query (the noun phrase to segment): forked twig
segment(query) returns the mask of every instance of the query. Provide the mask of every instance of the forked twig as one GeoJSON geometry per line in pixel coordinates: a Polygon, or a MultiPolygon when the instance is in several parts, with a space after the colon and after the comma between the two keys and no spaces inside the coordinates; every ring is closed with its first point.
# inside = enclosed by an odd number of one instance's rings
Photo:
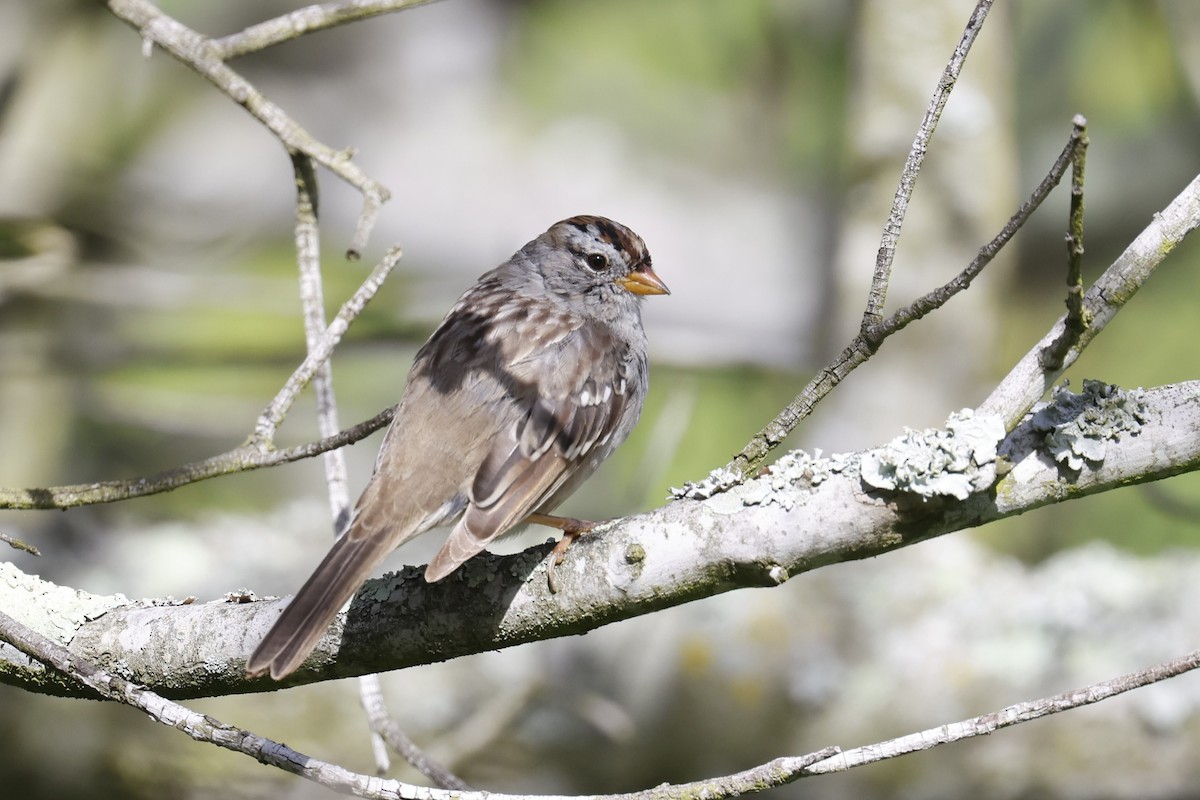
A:
{"type": "Polygon", "coordinates": [[[890,212],[883,229],[874,272],[860,328],[865,333],[881,322],[896,248],[909,203],[931,139],[942,112],[956,83],[970,49],[983,25],[993,0],[978,0],[957,45],[944,70],[914,139],[904,166],[890,212]]]}
{"type": "Polygon", "coordinates": [[[1010,430],[1046,392],[1133,296],[1154,271],[1181,242],[1200,225],[1200,175],[1197,175],[1163,210],[1155,214],[1150,222],[1083,295],[1081,308],[1090,321],[1067,350],[1056,369],[1046,369],[1044,351],[1063,338],[1068,316],[1061,317],[1045,336],[1028,351],[977,409],[978,413],[999,415],[1010,430]]]}
{"type": "Polygon", "coordinates": [[[341,307],[320,338],[308,352],[306,357],[263,411],[256,422],[252,442],[261,447],[270,448],[276,429],[303,389],[327,360],[351,324],[382,285],[403,255],[399,247],[393,247],[358,289],[341,307]]]}
{"type": "Polygon", "coordinates": [[[851,372],[870,358],[888,337],[944,305],[953,297],[967,288],[1040,206],[1065,174],[1077,151],[1085,141],[1086,120],[1077,116],[1067,143],[1045,176],[1029,197],[1010,218],[993,239],[983,246],[969,265],[949,282],[923,296],[874,325],[861,331],[839,355],[813,378],[798,395],[727,464],[712,473],[706,481],[685,484],[675,495],[683,497],[703,497],[719,492],[738,484],[756,472],[769,452],[781,443],[799,422],[811,414],[817,404],[851,372]]]}
{"type": "Polygon", "coordinates": [[[189,28],[163,12],[148,0],[107,0],[108,10],[137,30],[147,44],[156,45],[207,79],[223,93],[242,106],[273,133],[288,151],[306,154],[359,191],[363,198],[363,206],[346,256],[357,259],[364,250],[380,208],[391,196],[383,184],[367,175],[353,160],[353,150],[335,150],[312,137],[279,106],[269,100],[240,74],[225,64],[221,49],[209,38],[189,28]]]}

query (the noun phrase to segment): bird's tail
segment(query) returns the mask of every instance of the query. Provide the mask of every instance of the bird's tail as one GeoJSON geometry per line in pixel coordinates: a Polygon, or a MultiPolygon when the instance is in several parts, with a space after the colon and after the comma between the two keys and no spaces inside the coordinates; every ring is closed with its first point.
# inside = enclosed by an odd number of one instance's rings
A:
{"type": "Polygon", "coordinates": [[[273,679],[278,680],[293,672],[313,650],[342,606],[349,600],[392,548],[395,542],[385,535],[369,535],[355,522],[345,534],[338,538],[327,555],[286,607],[247,662],[247,677],[254,677],[268,671],[273,679]]]}

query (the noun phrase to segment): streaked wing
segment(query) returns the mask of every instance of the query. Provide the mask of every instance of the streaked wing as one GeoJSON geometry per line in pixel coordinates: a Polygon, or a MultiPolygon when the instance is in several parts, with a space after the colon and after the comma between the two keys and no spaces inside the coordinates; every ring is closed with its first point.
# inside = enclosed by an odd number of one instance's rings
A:
{"type": "Polygon", "coordinates": [[[582,326],[555,346],[526,356],[509,367],[510,385],[526,390],[512,397],[519,410],[514,425],[499,433],[475,475],[466,512],[426,570],[426,580],[438,581],[533,512],[550,510],[581,482],[627,434],[637,416],[624,414],[629,402],[641,403],[641,397],[633,397],[636,383],[631,376],[645,365],[630,361],[628,345],[623,347],[601,328],[582,326]],[[540,384],[532,380],[535,375],[543,376],[540,384]]]}

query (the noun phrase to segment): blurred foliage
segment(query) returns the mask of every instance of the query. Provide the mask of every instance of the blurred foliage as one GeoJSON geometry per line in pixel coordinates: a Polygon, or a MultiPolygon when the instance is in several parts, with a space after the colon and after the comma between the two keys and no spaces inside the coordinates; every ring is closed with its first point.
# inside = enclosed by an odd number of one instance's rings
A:
{"type": "Polygon", "coordinates": [[[591,115],[599,113],[651,145],[726,169],[764,171],[777,177],[779,168],[813,177],[836,165],[842,139],[848,77],[846,66],[852,33],[853,3],[782,3],[760,0],[729,3],[668,0],[647,4],[632,0],[584,4],[539,1],[523,4],[508,72],[530,105],[548,115],[591,115]]]}

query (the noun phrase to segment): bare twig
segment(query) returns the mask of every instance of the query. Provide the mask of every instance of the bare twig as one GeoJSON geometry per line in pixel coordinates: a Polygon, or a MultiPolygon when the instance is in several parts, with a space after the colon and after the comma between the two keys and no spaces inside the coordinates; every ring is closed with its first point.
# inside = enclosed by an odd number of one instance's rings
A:
{"type": "Polygon", "coordinates": [[[945,285],[928,293],[865,332],[873,352],[884,339],[942,306],[951,298],[969,287],[971,283],[1024,225],[1062,179],[1068,165],[1077,164],[1080,151],[1086,147],[1086,120],[1077,115],[1073,121],[1072,131],[1064,148],[1046,175],[1030,196],[1017,210],[994,238],[980,249],[977,255],[961,273],[945,285]]]}
{"type": "Polygon", "coordinates": [[[36,556],[41,556],[40,551],[36,547],[16,538],[2,532],[0,532],[0,542],[5,543],[18,550],[26,552],[36,556]]]}
{"type": "Polygon", "coordinates": [[[373,418],[344,431],[307,444],[276,451],[273,441],[275,431],[301,391],[326,361],[354,319],[374,295],[401,258],[402,252],[395,246],[384,257],[358,289],[343,305],[314,347],[259,416],[253,433],[245,443],[237,448],[201,461],[183,465],[148,477],[55,487],[20,489],[0,487],[0,508],[19,509],[64,508],[110,502],[167,491],[207,478],[278,465],[324,453],[361,439],[390,422],[393,411],[389,408],[373,418]]]}
{"type": "MultiPolygon", "coordinates": [[[[295,235],[307,349],[312,353],[319,346],[326,327],[319,249],[318,202],[318,184],[311,160],[302,154],[293,154],[297,191],[297,215],[295,235]]],[[[443,788],[469,789],[467,785],[424,754],[388,715],[382,694],[382,688],[376,675],[360,676],[360,694],[371,730],[372,749],[379,774],[385,773],[390,766],[386,746],[390,745],[413,766],[443,788]]],[[[325,469],[334,534],[338,536],[349,522],[350,512],[347,469],[343,450],[328,450],[324,455],[325,469]]],[[[330,435],[338,430],[337,403],[332,381],[332,365],[327,357],[313,376],[314,391],[316,395],[319,433],[323,436],[330,435]]]]}
{"type": "Polygon", "coordinates": [[[369,719],[372,731],[381,737],[389,746],[422,774],[434,781],[441,788],[470,792],[470,786],[439,763],[431,758],[408,737],[387,712],[378,675],[373,674],[360,677],[360,701],[369,719]]]}
{"type": "Polygon", "coordinates": [[[1123,693],[1175,677],[1200,667],[1200,651],[1194,651],[1185,656],[1142,670],[1050,697],[1016,704],[997,711],[955,723],[940,726],[880,743],[844,751],[807,769],[807,775],[828,774],[961,740],[991,733],[1007,727],[1098,702],[1123,693]]]}
{"type": "MultiPolygon", "coordinates": [[[[295,233],[300,289],[307,349],[310,354],[318,347],[326,327],[322,281],[320,268],[317,179],[309,156],[296,153],[293,158],[297,190],[297,216],[295,233]]],[[[323,458],[335,536],[340,532],[349,515],[348,479],[344,451],[338,449],[325,452],[323,458]]],[[[324,438],[339,430],[336,399],[333,386],[331,361],[327,357],[312,376],[317,408],[318,433],[324,438]]]]}
{"type": "Polygon", "coordinates": [[[342,306],[317,343],[309,350],[308,355],[260,415],[251,440],[254,444],[265,449],[269,449],[276,429],[302,390],[326,361],[352,322],[375,294],[403,255],[399,247],[392,247],[360,287],[342,306]]]}
{"type": "Polygon", "coordinates": [[[213,41],[213,46],[221,59],[225,60],[255,52],[298,38],[303,35],[379,15],[403,10],[428,3],[433,0],[341,0],[304,7],[252,26],[240,32],[213,41]]]}
{"type": "MultiPolygon", "coordinates": [[[[681,494],[686,497],[698,491],[709,493],[726,489],[743,481],[760,467],[767,454],[786,438],[799,422],[811,414],[816,405],[853,370],[870,358],[885,337],[919,316],[899,322],[906,315],[911,316],[911,307],[885,322],[882,318],[896,246],[907,209],[931,137],[972,45],[982,27],[993,0],[978,0],[960,39],[945,68],[916,135],[903,169],[890,213],[883,230],[875,268],[858,336],[827,366],[818,373],[799,394],[726,465],[716,470],[703,482],[686,484],[681,494]]],[[[981,252],[979,269],[995,255],[981,252]]],[[[938,291],[952,295],[962,289],[950,290],[955,281],[938,291]]]]}
{"type": "Polygon", "coordinates": [[[932,135],[972,45],[982,27],[993,0],[978,0],[956,47],[943,72],[914,140],[902,172],[891,210],[884,226],[869,294],[860,329],[865,333],[881,322],[897,243],[910,200],[932,135]]]}
{"type": "Polygon", "coordinates": [[[369,176],[353,161],[352,149],[335,150],[312,137],[280,107],[270,101],[242,76],[224,63],[221,50],[207,37],[189,28],[163,12],[147,0],[107,0],[108,10],[138,31],[145,43],[158,46],[204,77],[268,128],[290,152],[304,153],[358,190],[363,195],[363,208],[347,253],[349,258],[358,258],[363,251],[380,207],[390,196],[390,192],[379,182],[369,176]]]}
{"type": "Polygon", "coordinates": [[[1092,320],[1083,304],[1083,294],[1082,257],[1084,252],[1083,233],[1083,220],[1084,208],[1083,189],[1086,152],[1088,141],[1086,134],[1086,119],[1079,115],[1074,118],[1075,137],[1080,141],[1072,159],[1072,184],[1067,243],[1068,257],[1066,313],[1063,335],[1042,352],[1042,364],[1047,371],[1059,370],[1068,350],[1077,342],[1092,320]]]}
{"type": "Polygon", "coordinates": [[[389,408],[367,420],[324,439],[280,450],[247,444],[201,461],[189,463],[145,477],[81,484],[34,488],[0,488],[0,508],[19,510],[42,509],[61,509],[112,502],[169,491],[191,483],[219,476],[234,474],[301,460],[356,442],[385,426],[391,421],[395,409],[389,408]]]}

